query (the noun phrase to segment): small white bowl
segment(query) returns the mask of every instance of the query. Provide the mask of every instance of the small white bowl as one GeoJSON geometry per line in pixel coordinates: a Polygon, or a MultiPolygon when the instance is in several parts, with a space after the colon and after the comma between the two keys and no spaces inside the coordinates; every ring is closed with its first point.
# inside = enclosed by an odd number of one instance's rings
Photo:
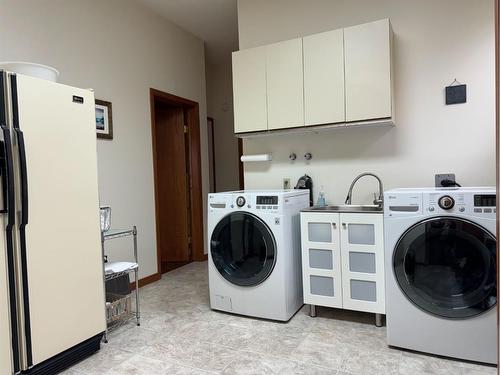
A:
{"type": "Polygon", "coordinates": [[[40,64],[35,63],[23,62],[0,62],[0,70],[4,70],[12,72],[26,75],[43,79],[55,82],[57,82],[59,74],[58,70],[52,67],[40,64]]]}

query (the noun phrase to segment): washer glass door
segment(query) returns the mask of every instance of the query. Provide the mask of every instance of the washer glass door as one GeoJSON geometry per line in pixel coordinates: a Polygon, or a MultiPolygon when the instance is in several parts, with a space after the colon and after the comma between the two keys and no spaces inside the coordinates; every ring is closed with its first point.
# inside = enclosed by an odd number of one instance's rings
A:
{"type": "Polygon", "coordinates": [[[270,229],[259,217],[247,212],[234,212],[226,216],[216,225],[211,238],[211,255],[215,266],[223,277],[231,283],[241,286],[251,286],[259,284],[269,277],[274,267],[276,260],[276,246],[274,237],[270,229]]]}
{"type": "Polygon", "coordinates": [[[441,317],[450,318],[468,318],[481,314],[496,305],[496,240],[493,235],[479,225],[465,219],[450,217],[437,217],[417,223],[406,231],[397,243],[393,259],[394,272],[398,284],[409,300],[422,310],[441,317]]]}

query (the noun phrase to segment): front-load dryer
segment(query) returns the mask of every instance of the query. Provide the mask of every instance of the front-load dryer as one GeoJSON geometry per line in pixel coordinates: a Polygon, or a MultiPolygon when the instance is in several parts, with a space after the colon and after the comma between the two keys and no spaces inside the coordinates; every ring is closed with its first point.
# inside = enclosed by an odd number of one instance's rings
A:
{"type": "Polygon", "coordinates": [[[496,222],[496,192],[494,188],[429,188],[425,189],[398,189],[385,192],[384,201],[384,227],[385,235],[387,340],[389,345],[445,356],[488,363],[497,363],[496,222]]]}
{"type": "Polygon", "coordinates": [[[305,190],[280,190],[278,191],[243,191],[209,194],[208,203],[208,230],[210,307],[214,309],[249,316],[284,321],[288,321],[303,304],[301,269],[300,234],[300,210],[309,206],[309,192],[305,190]]]}

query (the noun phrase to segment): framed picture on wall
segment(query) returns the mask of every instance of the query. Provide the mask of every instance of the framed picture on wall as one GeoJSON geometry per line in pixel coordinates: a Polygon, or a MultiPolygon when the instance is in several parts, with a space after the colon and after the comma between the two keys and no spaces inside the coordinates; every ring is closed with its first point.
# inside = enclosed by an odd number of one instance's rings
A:
{"type": "Polygon", "coordinates": [[[113,133],[112,110],[112,104],[111,102],[95,99],[95,110],[96,128],[97,138],[106,139],[113,139],[113,133]]]}

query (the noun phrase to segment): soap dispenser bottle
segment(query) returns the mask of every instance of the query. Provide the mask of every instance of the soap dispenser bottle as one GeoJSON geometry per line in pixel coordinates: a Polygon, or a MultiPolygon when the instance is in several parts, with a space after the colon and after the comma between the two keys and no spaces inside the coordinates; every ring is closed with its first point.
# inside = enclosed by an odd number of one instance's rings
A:
{"type": "Polygon", "coordinates": [[[323,187],[322,187],[319,193],[317,201],[317,206],[322,207],[326,206],[326,201],[324,193],[323,187]]]}

